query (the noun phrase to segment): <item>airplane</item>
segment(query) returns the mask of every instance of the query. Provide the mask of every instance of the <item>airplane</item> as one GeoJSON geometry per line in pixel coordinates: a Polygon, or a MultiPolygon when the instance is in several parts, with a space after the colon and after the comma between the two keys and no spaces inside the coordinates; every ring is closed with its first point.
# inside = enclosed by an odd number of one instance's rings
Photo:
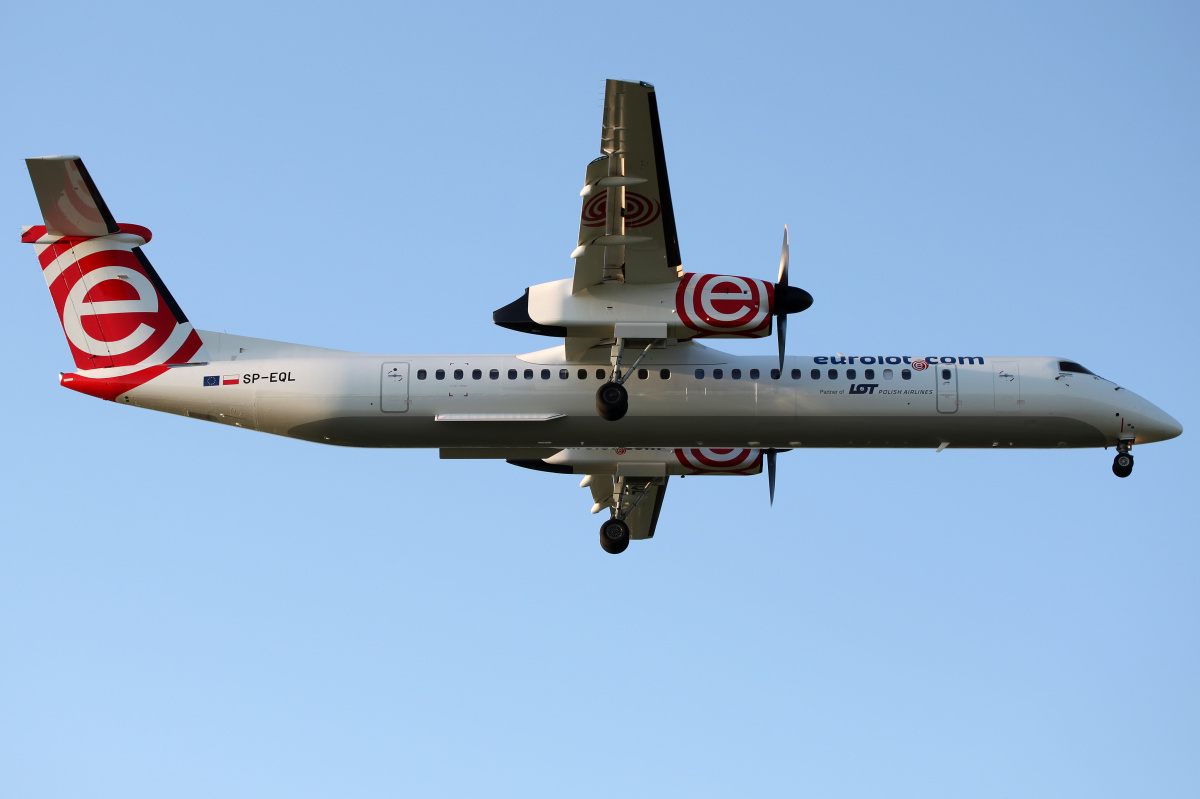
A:
{"type": "Polygon", "coordinates": [[[152,239],[147,227],[116,222],[79,157],[53,156],[26,160],[45,224],[23,228],[22,242],[33,243],[77,369],[60,375],[61,386],[100,399],[318,443],[356,447],[437,448],[443,459],[494,459],[545,472],[580,475],[592,498],[592,513],[607,512],[599,533],[602,549],[614,555],[655,534],[670,476],[761,474],[765,466],[773,503],[777,454],[800,448],[1117,448],[1111,471],[1122,478],[1133,472],[1132,446],[1180,436],[1181,423],[1139,395],[1063,357],[896,354],[885,347],[867,355],[786,356],[787,318],[812,306],[813,296],[790,283],[787,227],[776,279],[683,272],[654,87],[648,83],[608,80],[604,99],[600,155],[586,166],[572,277],[528,287],[522,296],[493,312],[495,325],[562,341],[551,347],[514,355],[363,354],[195,329],[141,249],[152,239]],[[703,338],[764,338],[776,335],[778,356],[735,356],[703,345],[703,338]]]}

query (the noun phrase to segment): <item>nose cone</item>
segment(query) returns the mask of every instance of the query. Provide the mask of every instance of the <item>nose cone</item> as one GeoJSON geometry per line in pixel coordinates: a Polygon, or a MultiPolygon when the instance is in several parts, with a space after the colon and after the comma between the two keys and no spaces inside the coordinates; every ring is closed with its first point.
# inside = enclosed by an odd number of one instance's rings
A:
{"type": "Polygon", "coordinates": [[[1151,442],[1167,440],[1179,436],[1183,431],[1182,425],[1175,419],[1164,411],[1151,403],[1146,402],[1142,412],[1141,424],[1138,433],[1138,444],[1142,441],[1151,442]]]}

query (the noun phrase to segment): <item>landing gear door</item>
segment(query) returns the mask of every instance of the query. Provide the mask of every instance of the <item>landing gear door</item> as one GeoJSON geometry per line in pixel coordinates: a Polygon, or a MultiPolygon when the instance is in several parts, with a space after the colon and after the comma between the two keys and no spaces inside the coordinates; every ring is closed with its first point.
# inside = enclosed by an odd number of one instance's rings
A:
{"type": "Polygon", "coordinates": [[[385,412],[407,412],[410,403],[408,386],[409,378],[409,362],[384,362],[381,368],[381,410],[385,412]]]}
{"type": "Polygon", "coordinates": [[[957,370],[957,364],[940,364],[934,367],[937,390],[937,410],[942,413],[953,413],[957,411],[958,403],[957,370]]]}

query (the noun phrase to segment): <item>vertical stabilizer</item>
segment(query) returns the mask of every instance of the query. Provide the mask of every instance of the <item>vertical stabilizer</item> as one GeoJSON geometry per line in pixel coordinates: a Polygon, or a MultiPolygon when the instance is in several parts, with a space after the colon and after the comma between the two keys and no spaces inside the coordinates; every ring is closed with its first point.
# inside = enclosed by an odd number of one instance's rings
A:
{"type": "Polygon", "coordinates": [[[70,155],[26,160],[46,225],[25,228],[21,240],[34,246],[77,368],[82,372],[105,368],[105,377],[132,376],[153,367],[156,375],[167,365],[207,360],[201,339],[140,248],[152,237],[145,227],[116,223],[79,158],[70,155]]]}

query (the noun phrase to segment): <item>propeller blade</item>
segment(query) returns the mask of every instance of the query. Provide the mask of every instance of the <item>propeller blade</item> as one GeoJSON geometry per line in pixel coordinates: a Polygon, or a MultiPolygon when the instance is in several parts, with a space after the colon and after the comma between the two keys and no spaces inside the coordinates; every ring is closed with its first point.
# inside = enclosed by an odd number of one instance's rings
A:
{"type": "MultiPolygon", "coordinates": [[[[790,254],[788,228],[785,224],[776,292],[779,296],[785,294],[789,285],[788,280],[790,254]]],[[[786,345],[786,314],[780,312],[777,316],[778,322],[778,328],[777,332],[779,355],[779,372],[782,377],[786,345]]],[[[783,296],[777,297],[777,303],[782,304],[783,296]]]]}
{"type": "Polygon", "coordinates": [[[777,333],[779,357],[779,370],[781,378],[783,373],[786,342],[787,315],[779,315],[777,318],[777,333]]]}
{"type": "Polygon", "coordinates": [[[784,286],[788,285],[789,247],[788,227],[785,223],[785,228],[780,262],[778,283],[784,286]]]}
{"type": "Polygon", "coordinates": [[[777,450],[773,448],[766,450],[769,488],[770,501],[770,505],[773,506],[773,501],[775,489],[776,465],[776,458],[777,450]]]}

